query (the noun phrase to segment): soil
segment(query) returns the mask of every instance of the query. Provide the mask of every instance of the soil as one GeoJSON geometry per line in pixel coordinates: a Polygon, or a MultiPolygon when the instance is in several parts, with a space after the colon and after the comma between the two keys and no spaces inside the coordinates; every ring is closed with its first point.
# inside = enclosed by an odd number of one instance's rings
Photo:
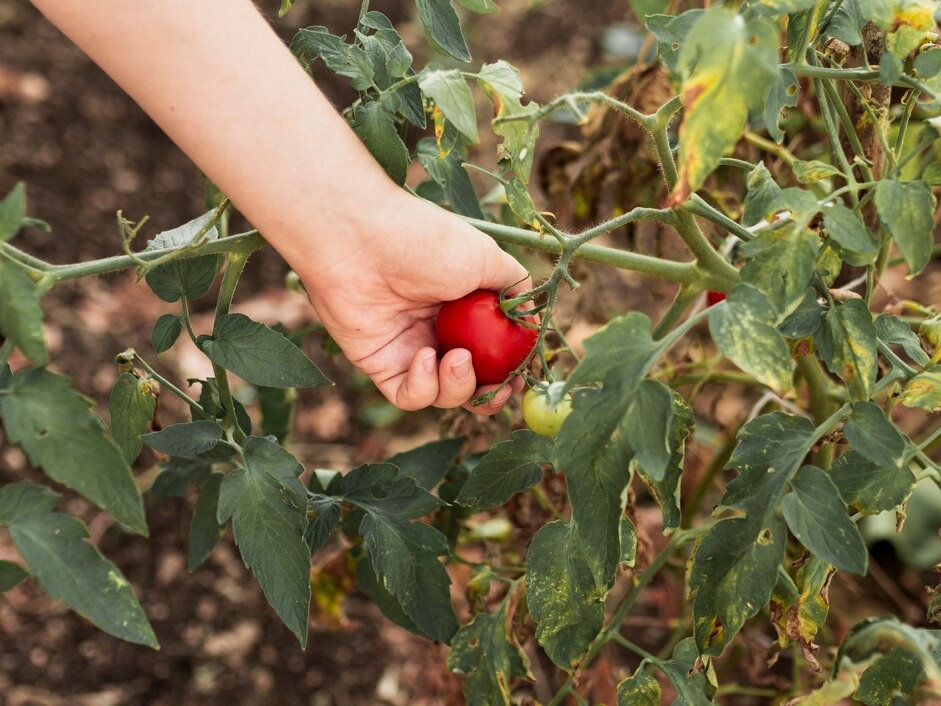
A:
{"type": "MultiPolygon", "coordinates": [[[[314,610],[309,647],[304,652],[267,605],[253,577],[245,569],[229,536],[205,565],[190,575],[186,569],[186,540],[192,500],[148,497],[149,540],[122,533],[103,515],[59,487],[65,498],[59,507],[83,519],[105,555],[117,564],[135,587],[163,648],[157,652],[110,638],[29,583],[0,596],[0,704],[7,706],[169,706],[439,704],[461,703],[461,680],[445,670],[445,650],[393,627],[367,600],[354,593],[340,614],[314,610]]],[[[28,186],[29,212],[53,226],[50,235],[33,229],[17,237],[20,247],[55,264],[84,261],[121,253],[115,212],[135,221],[149,217],[142,239],[181,224],[204,212],[203,181],[199,172],[132,101],[25,0],[0,0],[0,194],[22,179],[28,186]]],[[[106,418],[115,354],[130,346],[149,351],[150,327],[160,314],[172,311],[126,273],[59,286],[44,299],[53,366],[96,402],[96,411],[106,418]]],[[[520,67],[533,99],[543,101],[587,78],[585,67],[597,64],[604,29],[627,16],[627,4],[593,0],[556,0],[528,10],[525,0],[511,0],[499,15],[474,18],[467,31],[478,62],[504,57],[520,67]]],[[[438,412],[399,416],[341,360],[316,349],[312,353],[330,377],[348,382],[329,393],[303,393],[295,422],[292,449],[309,466],[345,469],[366,461],[375,461],[438,436],[439,427],[455,420],[438,412]]],[[[305,297],[283,291],[286,265],[269,249],[256,255],[241,282],[237,308],[262,320],[300,326],[313,320],[305,297]]],[[[322,24],[339,33],[351,32],[360,3],[354,0],[300,1],[284,20],[272,22],[287,41],[299,26],[322,24]]],[[[27,478],[48,483],[0,433],[0,484],[27,478]]],[[[399,23],[417,53],[424,50],[410,0],[372,1],[371,5],[399,23]]],[[[199,375],[198,358],[184,348],[160,358],[160,367],[178,380],[199,375]]],[[[318,81],[338,106],[349,104],[350,89],[322,71],[318,81]]],[[[195,327],[209,323],[211,296],[194,303],[195,327]]],[[[0,558],[17,558],[5,535],[0,534],[0,558]]],[[[183,414],[169,401],[162,414],[168,422],[183,414]]],[[[146,475],[154,459],[145,457],[135,467],[146,475]]]]}

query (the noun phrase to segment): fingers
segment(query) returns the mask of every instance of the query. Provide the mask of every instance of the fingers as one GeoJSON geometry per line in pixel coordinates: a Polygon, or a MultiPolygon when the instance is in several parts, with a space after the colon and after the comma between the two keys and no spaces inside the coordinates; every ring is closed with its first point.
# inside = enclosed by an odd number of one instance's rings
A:
{"type": "Polygon", "coordinates": [[[417,410],[432,406],[448,409],[462,407],[477,414],[486,415],[496,414],[504,407],[511,395],[520,391],[525,383],[518,377],[499,390],[491,401],[479,406],[472,405],[472,399],[496,389],[496,384],[477,388],[470,353],[464,349],[456,349],[448,352],[438,362],[434,349],[424,347],[414,357],[406,373],[379,386],[381,390],[397,406],[404,410],[417,410]]]}

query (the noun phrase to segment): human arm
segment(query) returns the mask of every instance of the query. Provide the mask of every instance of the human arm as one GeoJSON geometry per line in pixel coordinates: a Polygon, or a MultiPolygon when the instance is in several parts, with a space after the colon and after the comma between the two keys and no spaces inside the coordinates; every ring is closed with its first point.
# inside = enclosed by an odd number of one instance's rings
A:
{"type": "MultiPolygon", "coordinates": [[[[33,0],[35,5],[100,65],[231,199],[301,277],[320,318],[349,359],[368,374],[391,401],[404,409],[465,405],[477,390],[467,351],[452,351],[437,360],[432,319],[442,301],[455,299],[478,288],[499,289],[526,279],[527,271],[486,236],[441,209],[409,195],[391,181],[248,0],[160,0],[152,3],[121,0],[33,0]]],[[[503,406],[510,391],[505,389],[486,408],[474,410],[491,414],[503,406]]]]}

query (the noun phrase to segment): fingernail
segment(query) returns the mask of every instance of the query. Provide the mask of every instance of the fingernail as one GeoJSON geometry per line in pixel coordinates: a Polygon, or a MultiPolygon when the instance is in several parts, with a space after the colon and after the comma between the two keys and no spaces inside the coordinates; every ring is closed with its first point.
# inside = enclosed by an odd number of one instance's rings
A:
{"type": "Polygon", "coordinates": [[[471,359],[470,355],[466,355],[452,363],[452,372],[455,378],[459,379],[463,379],[467,378],[471,371],[471,359]]]}
{"type": "Polygon", "coordinates": [[[430,351],[423,356],[421,362],[422,367],[424,371],[430,373],[434,372],[435,368],[436,360],[436,354],[430,351]]]}

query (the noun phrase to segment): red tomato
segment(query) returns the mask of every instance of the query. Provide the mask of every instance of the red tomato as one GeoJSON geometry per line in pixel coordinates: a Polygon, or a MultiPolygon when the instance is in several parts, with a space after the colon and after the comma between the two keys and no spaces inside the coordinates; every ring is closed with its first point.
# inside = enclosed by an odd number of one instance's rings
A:
{"type": "Polygon", "coordinates": [[[726,299],[726,294],[722,292],[710,290],[707,293],[706,301],[708,306],[711,306],[720,302],[726,299]]]}
{"type": "Polygon", "coordinates": [[[457,300],[444,303],[437,316],[436,333],[442,352],[462,347],[470,351],[477,384],[501,384],[526,358],[536,344],[538,332],[507,317],[500,308],[500,295],[496,292],[485,290],[477,290],[457,300]]]}

